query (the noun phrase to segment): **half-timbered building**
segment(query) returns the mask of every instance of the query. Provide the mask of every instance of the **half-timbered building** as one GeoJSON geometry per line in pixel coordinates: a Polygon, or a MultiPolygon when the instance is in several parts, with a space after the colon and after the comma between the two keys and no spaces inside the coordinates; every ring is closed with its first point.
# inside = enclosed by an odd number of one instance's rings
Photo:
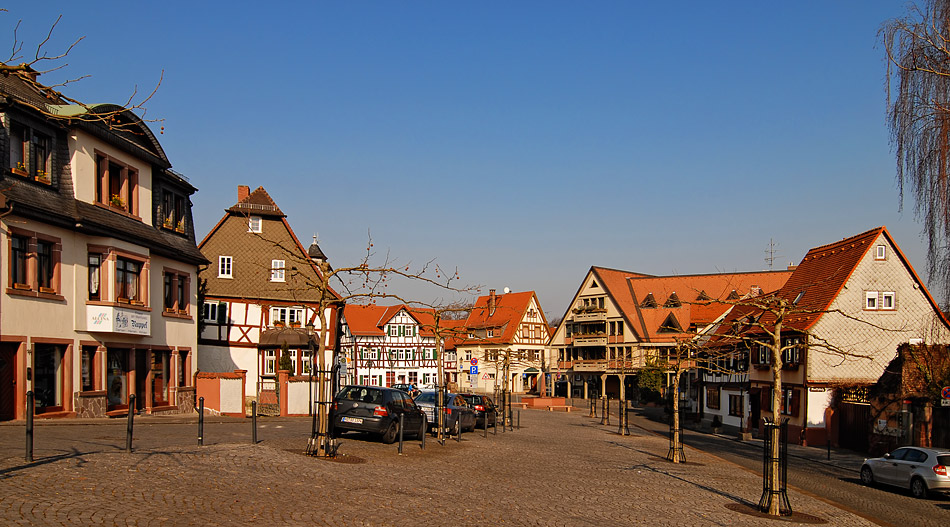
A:
{"type": "MultiPolygon", "coordinates": [[[[396,384],[413,384],[421,389],[436,387],[438,377],[438,360],[447,360],[434,331],[434,312],[430,309],[418,309],[403,305],[387,306],[350,304],[344,307],[341,328],[341,351],[347,358],[348,382],[355,384],[389,386],[396,384]]],[[[443,361],[443,372],[446,365],[443,361]]]]}
{"type": "Polygon", "coordinates": [[[534,291],[512,293],[507,291],[499,296],[492,288],[487,295],[478,298],[464,324],[465,331],[455,343],[459,366],[458,384],[460,389],[481,393],[491,393],[501,389],[517,393],[537,391],[544,393],[543,373],[551,360],[546,355],[549,333],[547,321],[534,291]]]}
{"type": "Polygon", "coordinates": [[[202,305],[202,324],[199,341],[203,356],[199,361],[199,369],[206,372],[246,372],[252,398],[273,391],[278,376],[281,353],[289,355],[288,374],[292,381],[310,375],[311,365],[317,363],[312,352],[319,347],[316,339],[324,339],[326,365],[331,364],[336,344],[338,313],[343,307],[335,290],[320,287],[326,257],[317,244],[316,236],[308,249],[304,247],[294,233],[286,217],[262,186],[251,192],[248,186],[238,186],[238,200],[198,245],[211,264],[199,274],[205,288],[202,305]],[[318,314],[322,304],[324,311],[325,328],[318,314]]]}

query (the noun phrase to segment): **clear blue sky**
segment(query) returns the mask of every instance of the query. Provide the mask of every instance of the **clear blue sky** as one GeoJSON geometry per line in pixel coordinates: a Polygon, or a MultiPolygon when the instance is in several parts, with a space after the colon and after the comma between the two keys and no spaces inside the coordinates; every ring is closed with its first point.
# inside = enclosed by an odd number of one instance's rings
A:
{"type": "Polygon", "coordinates": [[[434,258],[445,267],[459,267],[463,283],[537,292],[549,319],[562,315],[588,267],[595,265],[659,274],[762,270],[770,238],[777,243],[777,266],[799,261],[807,249],[886,224],[918,271],[925,273],[925,251],[910,200],[900,214],[894,163],[885,128],[884,60],[876,35],[882,21],[904,14],[904,2],[855,0],[833,2],[407,2],[21,2],[0,16],[10,38],[17,19],[22,19],[20,38],[35,46],[59,13],[64,15],[49,48],[55,52],[83,34],[87,38],[69,54],[69,68],[40,78],[50,83],[87,73],[93,76],[67,88],[66,93],[85,102],[124,102],[135,85],[148,92],[164,70],[164,80],[145,117],[164,119],[163,145],[173,165],[200,189],[194,198],[197,234],[201,239],[236,199],[236,185],[265,186],[305,244],[316,231],[332,265],[357,263],[371,230],[376,248],[405,262],[421,263],[434,258]]]}

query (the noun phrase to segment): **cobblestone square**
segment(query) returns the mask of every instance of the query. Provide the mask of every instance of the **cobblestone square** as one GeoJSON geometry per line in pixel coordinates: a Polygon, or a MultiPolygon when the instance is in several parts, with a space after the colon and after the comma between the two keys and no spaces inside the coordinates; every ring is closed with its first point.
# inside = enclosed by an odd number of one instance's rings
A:
{"type": "MultiPolygon", "coordinates": [[[[148,526],[195,525],[335,525],[358,526],[409,525],[757,525],[798,524],[735,512],[757,502],[762,489],[760,477],[716,457],[687,448],[688,464],[675,465],[665,461],[669,441],[635,426],[631,436],[618,436],[615,429],[582,415],[528,410],[520,412],[521,429],[483,436],[481,430],[441,446],[429,437],[424,451],[417,440],[407,442],[401,456],[396,445],[386,445],[358,436],[344,436],[341,451],[350,462],[318,460],[302,455],[310,429],[309,419],[260,419],[257,445],[250,444],[250,420],[211,419],[205,425],[205,446],[197,446],[195,420],[149,417],[136,420],[134,453],[125,453],[125,420],[37,424],[34,463],[23,462],[24,426],[0,426],[0,522],[7,525],[125,525],[148,526]]],[[[824,502],[792,491],[789,496],[796,513],[816,517],[832,525],[872,525],[868,521],[824,502]]]]}

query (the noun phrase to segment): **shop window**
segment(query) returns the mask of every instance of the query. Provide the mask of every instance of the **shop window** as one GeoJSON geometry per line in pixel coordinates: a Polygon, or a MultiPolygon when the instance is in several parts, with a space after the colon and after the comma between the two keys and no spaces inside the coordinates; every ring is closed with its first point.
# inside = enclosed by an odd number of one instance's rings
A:
{"type": "Polygon", "coordinates": [[[170,353],[166,351],[153,351],[152,356],[150,388],[153,406],[167,406],[169,402],[170,367],[170,353]]]}
{"type": "Polygon", "coordinates": [[[95,358],[97,349],[95,346],[84,346],[81,350],[81,391],[91,391],[95,390],[97,375],[95,358]]]}
{"type": "Polygon", "coordinates": [[[190,362],[189,360],[190,354],[188,350],[179,351],[178,376],[178,386],[182,387],[191,385],[190,378],[190,362]]]}
{"type": "Polygon", "coordinates": [[[706,389],[706,407],[712,409],[720,410],[720,398],[719,387],[707,386],[706,389]]]}
{"type": "Polygon", "coordinates": [[[141,289],[143,282],[142,278],[143,266],[142,262],[137,261],[126,258],[120,257],[116,259],[116,301],[121,303],[144,304],[143,300],[144,295],[141,289]]]}
{"type": "Polygon", "coordinates": [[[133,215],[138,215],[138,172],[133,168],[103,154],[96,154],[96,201],[101,204],[133,215]]]}
{"type": "Polygon", "coordinates": [[[108,404],[113,407],[118,406],[128,405],[128,391],[127,387],[128,373],[128,359],[129,351],[126,349],[109,349],[107,352],[107,396],[108,404]]]}
{"type": "Polygon", "coordinates": [[[743,417],[743,410],[742,406],[743,398],[741,394],[729,394],[729,415],[732,416],[743,417]]]}
{"type": "Polygon", "coordinates": [[[37,412],[50,411],[61,411],[63,407],[63,383],[64,375],[62,362],[64,351],[63,346],[53,345],[37,344],[34,349],[33,370],[33,388],[37,412]]]}

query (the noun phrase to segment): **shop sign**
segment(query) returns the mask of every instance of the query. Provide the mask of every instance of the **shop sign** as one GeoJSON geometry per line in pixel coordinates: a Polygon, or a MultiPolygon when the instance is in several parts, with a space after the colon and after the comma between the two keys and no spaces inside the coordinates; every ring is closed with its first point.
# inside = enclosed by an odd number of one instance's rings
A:
{"type": "Polygon", "coordinates": [[[87,306],[87,330],[91,332],[103,332],[150,336],[150,313],[132,310],[111,306],[87,306]]]}

